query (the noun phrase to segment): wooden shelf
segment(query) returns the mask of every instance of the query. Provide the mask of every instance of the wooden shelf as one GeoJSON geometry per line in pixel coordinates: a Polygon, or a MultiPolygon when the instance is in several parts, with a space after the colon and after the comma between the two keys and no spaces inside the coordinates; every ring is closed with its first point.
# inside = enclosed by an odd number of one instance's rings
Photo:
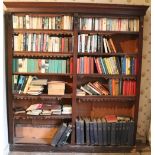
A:
{"type": "Polygon", "coordinates": [[[27,72],[16,72],[12,74],[15,75],[22,75],[29,76],[27,75],[38,76],[45,76],[43,75],[48,76],[62,76],[63,78],[63,76],[67,77],[65,76],[72,77],[73,75],[74,74],[66,73],[37,73],[33,72],[35,73],[27,72]]]}
{"type": "MultiPolygon", "coordinates": [[[[87,101],[85,102],[89,101],[95,101],[97,104],[97,102],[108,101],[118,101],[116,102],[122,101],[120,102],[124,101],[122,102],[131,101],[135,101],[136,100],[136,96],[122,96],[124,95],[116,96],[110,96],[112,95],[104,96],[97,96],[93,95],[95,96],[85,95],[87,96],[76,96],[76,98],[79,102],[82,101],[87,101]]],[[[90,103],[92,102],[88,102],[90,103]]]]}
{"type": "Polygon", "coordinates": [[[87,52],[83,53],[82,52],[77,54],[79,55],[77,56],[97,56],[95,57],[104,56],[136,56],[139,54],[137,53],[98,53],[100,52],[92,53],[85,53],[87,52]]]}
{"type": "Polygon", "coordinates": [[[13,98],[15,99],[28,100],[51,100],[55,99],[60,100],[63,98],[72,98],[72,94],[58,95],[50,95],[46,94],[36,95],[20,94],[13,94],[13,98]]]}
{"type": "Polygon", "coordinates": [[[34,115],[20,114],[14,114],[14,119],[19,120],[26,120],[30,119],[35,120],[44,120],[59,119],[71,119],[72,117],[72,115],[71,114],[67,114],[55,115],[54,114],[50,115],[36,115],[38,116],[34,115]]]}
{"type": "Polygon", "coordinates": [[[77,76],[81,78],[86,77],[95,77],[93,78],[98,77],[102,77],[107,79],[110,78],[117,78],[130,79],[136,79],[136,75],[126,75],[112,74],[114,75],[110,74],[112,75],[108,74],[108,75],[103,74],[99,74],[95,73],[97,74],[77,74],[77,76]]]}
{"type": "MultiPolygon", "coordinates": [[[[38,146],[38,144],[26,144],[26,145],[22,143],[23,144],[19,143],[21,144],[13,144],[10,146],[10,150],[12,151],[16,150],[17,151],[24,151],[25,149],[30,151],[51,152],[73,152],[90,153],[100,153],[107,152],[120,153],[127,152],[131,153],[142,152],[150,152],[150,146],[146,144],[136,143],[136,145],[134,146],[96,146],[78,145],[70,145],[72,144],[61,146],[63,147],[52,147],[51,145],[47,145],[43,144],[38,146]]],[[[22,141],[20,139],[16,139],[17,141],[15,142],[22,141]]]]}
{"type": "Polygon", "coordinates": [[[79,30],[78,33],[83,34],[96,34],[109,35],[123,34],[124,36],[124,34],[129,35],[139,35],[139,32],[129,31],[102,31],[88,30],[79,30]]]}
{"type": "Polygon", "coordinates": [[[14,29],[13,32],[16,33],[40,33],[58,35],[63,35],[61,34],[66,35],[73,35],[73,30],[56,30],[42,29],[14,29]]]}
{"type": "Polygon", "coordinates": [[[15,58],[47,58],[45,59],[54,58],[61,58],[72,57],[73,55],[73,53],[65,52],[67,53],[63,52],[65,53],[57,52],[40,52],[26,51],[14,51],[13,56],[15,58]]]}

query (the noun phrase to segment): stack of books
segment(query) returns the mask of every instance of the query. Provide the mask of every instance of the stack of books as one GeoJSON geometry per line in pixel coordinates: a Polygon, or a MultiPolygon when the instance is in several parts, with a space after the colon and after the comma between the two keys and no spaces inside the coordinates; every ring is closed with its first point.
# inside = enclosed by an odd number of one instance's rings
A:
{"type": "Polygon", "coordinates": [[[76,95],[79,96],[85,96],[86,94],[86,92],[85,92],[80,89],[76,89],[76,95]]]}
{"type": "Polygon", "coordinates": [[[44,89],[44,86],[47,85],[47,79],[33,79],[30,83],[30,85],[28,87],[27,94],[33,95],[37,95],[41,94],[44,89]]]}
{"type": "Polygon", "coordinates": [[[51,81],[49,82],[48,83],[48,95],[64,95],[65,91],[65,82],[63,81],[51,81]]]}
{"type": "Polygon", "coordinates": [[[70,105],[63,105],[62,110],[62,114],[72,114],[72,106],[70,105]]]}
{"type": "Polygon", "coordinates": [[[42,112],[43,104],[41,103],[37,103],[39,104],[34,104],[29,106],[26,110],[27,115],[38,115],[42,112]]]}

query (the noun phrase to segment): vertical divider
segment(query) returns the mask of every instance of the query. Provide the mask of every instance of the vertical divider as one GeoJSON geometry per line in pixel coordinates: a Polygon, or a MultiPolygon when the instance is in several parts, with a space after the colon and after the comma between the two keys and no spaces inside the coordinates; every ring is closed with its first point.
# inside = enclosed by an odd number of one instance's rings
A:
{"type": "Polygon", "coordinates": [[[78,23],[79,25],[78,20],[78,14],[76,13],[74,13],[74,17],[73,21],[74,29],[73,36],[74,34],[73,39],[74,37],[74,43],[73,58],[73,86],[72,90],[73,88],[72,103],[72,131],[71,144],[75,144],[75,122],[77,115],[77,110],[76,112],[77,108],[76,99],[76,95],[77,79],[77,59],[78,43],[78,23]]]}
{"type": "Polygon", "coordinates": [[[12,93],[12,64],[13,66],[12,59],[13,61],[12,55],[13,57],[12,44],[13,40],[12,39],[13,26],[12,25],[12,14],[10,13],[6,13],[5,16],[5,27],[6,39],[5,37],[6,42],[4,43],[6,43],[5,47],[7,48],[4,50],[8,52],[5,52],[6,56],[5,54],[6,60],[6,73],[7,81],[6,79],[7,93],[7,107],[8,123],[8,127],[9,139],[9,143],[12,144],[13,144],[14,130],[14,125],[13,112],[13,108],[12,110],[13,106],[12,93]]]}
{"type": "Polygon", "coordinates": [[[138,63],[137,77],[136,80],[137,78],[136,85],[136,98],[134,110],[134,114],[135,128],[134,136],[135,140],[134,142],[136,143],[136,137],[137,129],[138,117],[139,105],[140,91],[141,75],[142,59],[142,55],[143,39],[143,22],[144,18],[141,16],[140,15],[139,22],[139,35],[138,50],[138,57],[137,55],[138,63]]]}

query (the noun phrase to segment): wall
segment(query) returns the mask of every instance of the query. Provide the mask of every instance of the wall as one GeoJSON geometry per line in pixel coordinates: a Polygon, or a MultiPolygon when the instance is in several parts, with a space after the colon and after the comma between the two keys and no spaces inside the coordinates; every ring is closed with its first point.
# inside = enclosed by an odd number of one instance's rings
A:
{"type": "MultiPolygon", "coordinates": [[[[143,136],[146,136],[149,130],[151,115],[151,104],[150,91],[151,81],[150,77],[151,71],[151,30],[151,8],[149,8],[144,19],[144,28],[143,47],[143,53],[142,58],[143,56],[142,71],[141,87],[140,100],[139,112],[138,127],[138,133],[143,136]]],[[[29,1],[38,2],[70,2],[97,3],[106,3],[115,4],[142,5],[149,5],[151,4],[150,0],[62,0],[64,1],[60,0],[18,0],[18,2],[21,1],[29,1]]],[[[12,0],[4,0],[7,1],[14,1],[12,0]]]]}

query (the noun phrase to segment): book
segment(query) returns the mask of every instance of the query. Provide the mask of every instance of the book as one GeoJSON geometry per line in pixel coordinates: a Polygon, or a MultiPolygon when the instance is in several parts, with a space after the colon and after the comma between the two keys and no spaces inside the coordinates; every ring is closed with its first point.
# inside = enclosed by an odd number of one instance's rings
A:
{"type": "Polygon", "coordinates": [[[58,143],[57,144],[58,147],[63,145],[66,144],[67,140],[69,137],[72,131],[72,126],[73,125],[69,124],[64,132],[61,137],[58,143]]]}
{"type": "Polygon", "coordinates": [[[76,144],[81,144],[81,124],[79,119],[77,117],[76,122],[76,144]]]}
{"type": "Polygon", "coordinates": [[[94,133],[94,145],[98,145],[99,144],[98,139],[98,132],[97,123],[96,119],[93,119],[93,123],[94,133]]]}
{"type": "Polygon", "coordinates": [[[67,128],[67,124],[65,123],[63,123],[59,128],[53,138],[51,142],[51,145],[55,147],[55,145],[56,147],[58,143],[63,134],[67,128]]]}
{"type": "Polygon", "coordinates": [[[101,121],[102,121],[102,126],[103,134],[102,139],[103,137],[103,145],[107,145],[108,143],[107,137],[108,139],[107,132],[107,123],[105,119],[103,117],[101,121]]]}
{"type": "Polygon", "coordinates": [[[85,118],[84,120],[85,124],[85,129],[86,137],[85,135],[86,139],[86,144],[89,145],[90,145],[90,119],[89,118],[85,118]]]}
{"type": "Polygon", "coordinates": [[[103,135],[102,122],[100,118],[98,118],[97,121],[97,127],[98,139],[98,143],[99,145],[103,145],[103,135]]]}

